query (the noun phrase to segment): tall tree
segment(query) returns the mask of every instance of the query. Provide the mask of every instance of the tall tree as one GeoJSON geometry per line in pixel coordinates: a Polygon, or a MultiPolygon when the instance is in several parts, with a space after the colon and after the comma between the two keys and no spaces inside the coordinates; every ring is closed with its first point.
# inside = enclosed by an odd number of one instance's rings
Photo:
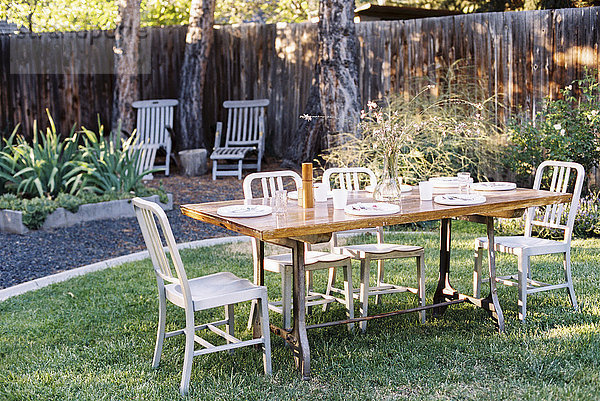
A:
{"type": "Polygon", "coordinates": [[[192,0],[189,24],[187,34],[184,61],[181,71],[179,94],[180,104],[178,108],[180,125],[177,147],[181,149],[187,149],[205,147],[205,139],[202,124],[202,109],[204,84],[209,55],[213,40],[213,33],[215,0],[192,0]]]}
{"type": "Polygon", "coordinates": [[[312,160],[320,150],[335,145],[340,133],[354,132],[358,123],[360,108],[360,97],[358,85],[358,42],[354,22],[354,0],[321,0],[319,10],[318,38],[319,44],[318,59],[315,71],[315,76],[305,111],[306,118],[300,125],[289,148],[284,165],[297,165],[302,162],[312,160]]]}
{"type": "Polygon", "coordinates": [[[115,32],[114,62],[115,66],[115,83],[113,93],[112,128],[115,134],[119,127],[130,134],[134,128],[135,113],[131,105],[134,101],[139,99],[138,70],[139,48],[140,10],[140,0],[118,0],[119,10],[115,32]]]}

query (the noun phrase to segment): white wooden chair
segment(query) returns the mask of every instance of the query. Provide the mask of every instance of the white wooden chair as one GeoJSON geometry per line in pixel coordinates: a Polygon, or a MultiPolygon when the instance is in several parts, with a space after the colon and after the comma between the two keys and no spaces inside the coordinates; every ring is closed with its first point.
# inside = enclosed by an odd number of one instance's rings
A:
{"type": "MultiPolygon", "coordinates": [[[[583,166],[574,162],[545,161],[537,168],[533,189],[544,189],[554,192],[567,192],[572,193],[572,201],[568,204],[556,204],[543,207],[534,207],[527,210],[526,217],[525,232],[523,236],[495,237],[495,251],[516,255],[518,259],[517,274],[496,277],[496,281],[506,285],[518,287],[518,316],[521,321],[525,321],[526,315],[527,295],[539,292],[567,288],[570,299],[574,309],[578,308],[571,275],[570,249],[572,233],[575,219],[579,205],[579,200],[585,175],[583,166]],[[565,282],[557,284],[549,284],[532,279],[530,260],[532,256],[543,255],[548,254],[562,254],[565,282]],[[533,226],[562,230],[564,234],[562,241],[532,237],[533,226]],[[574,170],[575,177],[571,176],[574,170]]],[[[475,240],[474,292],[475,296],[479,297],[482,281],[489,282],[489,279],[482,280],[481,273],[483,250],[488,248],[488,239],[482,237],[475,240]]]]}
{"type": "MultiPolygon", "coordinates": [[[[424,249],[420,246],[403,245],[384,243],[383,227],[376,227],[377,243],[341,246],[337,245],[337,233],[333,237],[333,252],[351,257],[353,259],[360,261],[361,267],[360,275],[361,279],[359,293],[353,295],[359,298],[361,305],[361,316],[365,318],[368,314],[368,298],[372,295],[376,296],[376,304],[380,303],[382,294],[409,292],[418,295],[420,307],[425,305],[424,258],[424,249]],[[416,258],[418,288],[414,288],[391,284],[384,282],[384,260],[390,259],[409,258],[416,258]],[[378,266],[375,286],[370,286],[370,261],[377,261],[378,266]]],[[[357,168],[331,168],[324,171],[323,182],[329,190],[331,186],[331,180],[337,180],[340,188],[350,190],[361,190],[369,187],[374,188],[376,184],[376,177],[373,171],[367,168],[355,167],[357,168]]],[[[334,287],[335,277],[335,270],[331,269],[326,294],[341,291],[334,287]]],[[[421,322],[425,322],[425,312],[421,310],[420,315],[421,322]]],[[[366,331],[366,320],[361,323],[361,330],[366,331]]]]}
{"type": "Polygon", "coordinates": [[[261,162],[264,154],[265,132],[265,110],[269,103],[269,99],[261,99],[257,100],[233,101],[225,101],[222,106],[228,110],[225,138],[225,145],[220,144],[223,124],[218,121],[213,152],[210,157],[213,162],[213,181],[219,176],[237,176],[241,181],[242,175],[242,169],[255,169],[261,172],[261,162]],[[244,159],[251,153],[257,153],[256,163],[243,163],[244,159]],[[238,164],[226,164],[232,161],[238,164]],[[226,163],[219,165],[219,160],[226,163]]]}
{"type": "MultiPolygon", "coordinates": [[[[349,257],[337,254],[309,250],[311,246],[307,245],[305,255],[305,268],[308,276],[307,283],[308,294],[306,298],[306,304],[308,308],[322,304],[325,310],[331,302],[341,302],[346,308],[347,317],[354,318],[354,312],[351,261],[349,257]],[[344,291],[339,290],[344,294],[344,299],[340,299],[333,296],[317,292],[312,289],[312,272],[318,270],[325,270],[331,268],[342,268],[344,272],[344,291]]],[[[284,328],[291,328],[292,294],[292,282],[293,266],[291,253],[282,254],[264,257],[264,270],[281,274],[282,301],[269,303],[269,309],[282,314],[284,328]]],[[[302,182],[301,178],[295,171],[279,171],[275,172],[251,173],[243,180],[244,199],[253,199],[252,183],[257,183],[263,198],[272,198],[276,190],[284,189],[284,179],[291,181],[295,185],[294,189],[301,190],[302,182]]],[[[258,254],[258,242],[252,237],[253,252],[255,259],[258,254]]],[[[352,331],[353,323],[347,327],[352,331]]]]}
{"type": "Polygon", "coordinates": [[[157,204],[134,197],[133,203],[137,218],[155,270],[159,294],[159,317],[157,338],[152,365],[155,369],[159,365],[164,339],[181,334],[185,334],[185,352],[180,390],[184,396],[188,391],[193,357],[200,355],[252,345],[263,344],[263,360],[265,374],[271,374],[270,328],[269,328],[267,291],[266,287],[253,285],[249,280],[239,278],[228,272],[216,273],[188,280],[167,218],[163,210],[157,204]],[[258,304],[262,334],[260,338],[243,341],[234,337],[234,303],[257,300],[258,304]],[[184,309],[186,322],[185,328],[170,332],[165,332],[166,311],[166,299],[184,309]],[[193,312],[224,306],[225,318],[214,322],[196,325],[193,312]],[[208,329],[226,340],[226,344],[214,345],[197,335],[196,331],[208,329]],[[170,257],[170,262],[165,249],[157,225],[158,220],[170,257]],[[204,348],[195,351],[195,342],[204,348]],[[225,332],[217,327],[225,324],[225,332]],[[172,266],[176,270],[173,276],[172,266]]]}
{"type": "Polygon", "coordinates": [[[170,174],[170,163],[172,143],[171,136],[173,129],[173,125],[174,107],[178,105],[178,101],[174,99],[162,99],[158,100],[151,100],[137,101],[132,103],[132,107],[137,110],[137,123],[136,127],[138,138],[137,142],[139,147],[147,146],[156,148],[153,152],[154,156],[150,159],[152,164],[148,165],[150,169],[157,168],[164,168],[166,177],[170,174]],[[165,165],[154,166],[154,158],[158,148],[164,148],[166,154],[165,165]]]}
{"type": "MultiPolygon", "coordinates": [[[[153,169],[155,158],[160,145],[152,144],[143,144],[139,145],[134,145],[133,150],[139,150],[139,156],[137,169],[139,175],[149,170],[153,169]]],[[[149,173],[150,174],[145,174],[142,180],[153,180],[153,174],[149,173]]]]}

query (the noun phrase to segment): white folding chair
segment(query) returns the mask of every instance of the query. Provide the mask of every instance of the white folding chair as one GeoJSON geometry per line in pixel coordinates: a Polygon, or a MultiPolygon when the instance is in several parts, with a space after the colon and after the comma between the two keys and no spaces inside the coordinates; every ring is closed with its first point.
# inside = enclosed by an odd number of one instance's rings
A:
{"type": "Polygon", "coordinates": [[[152,100],[136,101],[132,103],[132,107],[137,110],[137,121],[136,128],[139,146],[151,146],[153,150],[153,155],[151,159],[151,163],[147,165],[147,169],[164,168],[166,177],[170,172],[170,163],[172,142],[171,135],[173,128],[174,107],[178,105],[178,101],[174,99],[160,99],[158,100],[152,100]],[[153,166],[157,148],[164,148],[166,153],[166,160],[164,165],[153,166]]]}
{"type": "Polygon", "coordinates": [[[271,374],[270,327],[269,329],[267,290],[265,286],[256,286],[248,280],[239,278],[228,272],[216,273],[188,280],[167,218],[163,210],[157,204],[134,197],[133,203],[138,221],[155,270],[159,294],[159,317],[157,338],[152,365],[155,369],[159,365],[164,339],[181,334],[185,334],[185,352],[180,391],[183,396],[188,392],[193,357],[214,352],[230,350],[244,346],[263,344],[263,361],[265,374],[271,374]],[[234,303],[257,300],[258,304],[262,334],[260,338],[242,341],[234,336],[234,303]],[[184,309],[186,322],[185,328],[171,332],[165,332],[166,310],[166,299],[184,309]],[[214,308],[224,306],[225,318],[214,322],[195,325],[194,312],[214,308]],[[196,331],[208,329],[226,340],[226,344],[214,345],[197,335],[196,331]],[[170,257],[170,262],[157,226],[157,221],[161,228],[170,257]],[[195,351],[195,342],[204,348],[195,351]],[[219,329],[224,324],[227,331],[219,329]],[[173,265],[176,275],[171,272],[173,265]]]}
{"type": "MultiPolygon", "coordinates": [[[[567,288],[573,308],[577,309],[577,303],[572,281],[570,257],[571,239],[575,219],[579,205],[579,200],[585,175],[584,168],[579,163],[554,161],[545,161],[537,168],[533,189],[544,189],[554,192],[572,193],[572,201],[568,204],[555,204],[542,207],[532,207],[527,210],[524,236],[495,237],[495,251],[516,255],[518,259],[517,274],[497,277],[496,281],[503,284],[518,287],[518,311],[519,319],[524,321],[526,316],[527,295],[543,291],[567,288]],[[549,284],[538,281],[532,279],[530,257],[547,254],[562,254],[565,282],[557,284],[549,284]],[[564,234],[562,241],[533,237],[532,232],[533,226],[562,230],[564,234]],[[575,178],[571,175],[575,171],[575,178]]],[[[489,282],[489,279],[482,280],[481,273],[483,250],[488,248],[488,239],[483,237],[475,239],[474,296],[479,297],[482,281],[489,282]]]]}
{"type": "Polygon", "coordinates": [[[219,176],[238,176],[238,180],[242,178],[242,170],[252,168],[261,171],[261,162],[264,154],[265,132],[265,110],[269,103],[269,99],[257,99],[259,100],[225,101],[222,106],[228,111],[225,139],[225,144],[221,145],[222,123],[218,121],[213,152],[210,157],[213,162],[213,181],[219,176]],[[256,163],[243,162],[252,151],[257,154],[256,163]],[[237,164],[227,164],[232,161],[237,164]],[[219,165],[219,161],[225,162],[219,165]]]}
{"type": "MultiPolygon", "coordinates": [[[[351,261],[349,257],[337,254],[310,250],[310,246],[306,244],[305,261],[305,268],[308,276],[307,283],[308,295],[305,302],[308,308],[318,305],[324,305],[325,310],[330,303],[337,301],[345,305],[348,318],[354,318],[354,312],[351,261]],[[339,298],[314,291],[312,287],[312,272],[318,270],[326,270],[332,268],[342,268],[344,272],[344,291],[339,290],[344,294],[344,300],[339,298]]],[[[292,296],[292,280],[293,266],[291,253],[282,254],[264,257],[264,270],[281,274],[282,300],[278,302],[270,302],[268,308],[283,315],[283,322],[284,328],[290,328],[291,324],[292,296]]],[[[253,173],[248,175],[243,182],[244,199],[253,199],[252,183],[256,183],[260,192],[264,198],[272,198],[276,190],[284,189],[284,178],[294,185],[296,190],[300,191],[302,184],[301,177],[293,171],[278,171],[274,172],[253,173]]],[[[252,241],[254,257],[258,258],[258,242],[253,237],[252,241]]],[[[349,330],[353,329],[353,324],[349,324],[349,330]]]]}
{"type": "MultiPolygon", "coordinates": [[[[361,262],[361,281],[359,293],[354,295],[360,299],[361,307],[361,316],[365,318],[368,314],[368,296],[376,295],[376,304],[380,303],[382,294],[409,292],[418,295],[420,307],[425,305],[424,260],[424,249],[420,246],[403,245],[384,243],[383,226],[375,229],[377,236],[377,243],[341,246],[337,246],[337,234],[333,238],[333,252],[348,256],[361,262]],[[411,258],[416,258],[418,288],[407,287],[384,282],[384,260],[390,259],[411,258]],[[375,286],[370,286],[370,261],[377,261],[378,266],[375,286]]],[[[376,184],[376,177],[373,171],[367,168],[355,167],[353,168],[331,168],[324,171],[323,178],[323,183],[330,190],[332,180],[337,181],[340,188],[348,190],[359,190],[367,188],[374,188],[376,184]]],[[[335,270],[331,269],[326,295],[340,290],[333,287],[335,280],[335,270]]],[[[425,310],[420,312],[421,323],[425,321],[425,310]]],[[[362,331],[366,330],[366,320],[360,323],[362,331]]]]}

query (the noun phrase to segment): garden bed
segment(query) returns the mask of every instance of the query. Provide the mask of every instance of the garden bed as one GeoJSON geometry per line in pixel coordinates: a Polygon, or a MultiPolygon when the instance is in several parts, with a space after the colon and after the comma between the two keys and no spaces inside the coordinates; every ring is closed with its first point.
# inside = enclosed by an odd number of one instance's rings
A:
{"type": "MultiPolygon", "coordinates": [[[[103,202],[80,205],[77,212],[73,213],[62,207],[60,207],[48,215],[40,229],[45,230],[72,226],[84,222],[109,219],[134,217],[135,213],[130,199],[122,199],[103,202]]],[[[5,209],[0,211],[0,231],[17,234],[25,234],[32,231],[23,224],[23,211],[18,211],[5,209]]],[[[154,202],[158,204],[165,210],[172,210],[173,206],[173,198],[171,194],[168,194],[168,203],[161,203],[159,199],[159,195],[153,195],[143,198],[154,202]]]]}

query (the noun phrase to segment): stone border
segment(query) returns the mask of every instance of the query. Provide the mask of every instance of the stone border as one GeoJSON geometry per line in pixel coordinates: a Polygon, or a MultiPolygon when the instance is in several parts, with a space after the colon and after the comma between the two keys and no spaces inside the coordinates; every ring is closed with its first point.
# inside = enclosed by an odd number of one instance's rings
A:
{"type": "MultiPolygon", "coordinates": [[[[89,273],[103,270],[121,265],[128,262],[132,262],[142,260],[149,257],[148,250],[139,252],[114,258],[88,265],[47,276],[0,290],[0,302],[12,297],[42,288],[52,284],[58,283],[89,273]]],[[[208,239],[179,244],[177,249],[192,249],[232,243],[245,242],[249,242],[251,238],[244,236],[234,236],[232,237],[225,237],[208,239]]]]}
{"type": "MultiPolygon", "coordinates": [[[[124,218],[135,217],[135,213],[131,204],[131,199],[124,199],[80,205],[77,213],[72,213],[61,207],[57,208],[55,211],[48,215],[43,225],[40,229],[45,230],[72,226],[81,223],[90,221],[117,218],[124,218]]],[[[22,211],[6,210],[0,210],[0,231],[16,234],[25,234],[32,231],[22,223],[22,211]]],[[[173,198],[172,194],[168,194],[168,201],[166,204],[160,203],[158,194],[142,198],[159,204],[165,210],[173,210],[173,198]]]]}

